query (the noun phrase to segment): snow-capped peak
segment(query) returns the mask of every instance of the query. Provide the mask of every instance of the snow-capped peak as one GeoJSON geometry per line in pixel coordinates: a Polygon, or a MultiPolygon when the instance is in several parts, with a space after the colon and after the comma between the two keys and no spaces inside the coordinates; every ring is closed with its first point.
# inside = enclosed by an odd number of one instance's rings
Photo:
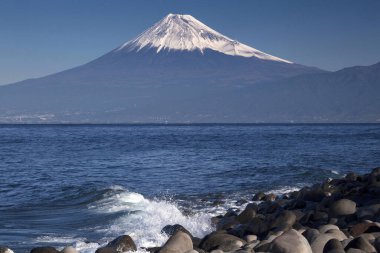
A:
{"type": "Polygon", "coordinates": [[[212,29],[190,15],[170,14],[161,20],[134,39],[117,48],[116,51],[125,50],[131,51],[135,50],[138,51],[144,48],[152,48],[156,49],[157,53],[163,50],[184,50],[191,51],[198,50],[203,53],[205,49],[209,49],[233,56],[254,57],[261,59],[289,63],[291,62],[268,54],[234,40],[212,29]]]}

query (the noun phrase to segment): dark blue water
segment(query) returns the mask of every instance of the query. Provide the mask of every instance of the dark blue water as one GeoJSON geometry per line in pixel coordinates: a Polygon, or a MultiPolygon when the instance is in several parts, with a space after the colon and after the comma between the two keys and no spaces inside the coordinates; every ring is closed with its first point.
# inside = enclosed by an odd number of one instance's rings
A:
{"type": "Polygon", "coordinates": [[[195,234],[200,235],[209,231],[208,217],[233,204],[233,200],[250,196],[257,191],[284,190],[297,188],[329,178],[342,176],[349,171],[364,173],[380,165],[380,125],[162,125],[116,125],[112,126],[96,125],[58,126],[31,125],[23,126],[1,125],[0,130],[0,242],[20,252],[27,252],[32,246],[49,244],[58,247],[70,244],[85,252],[93,252],[96,247],[118,234],[131,233],[140,246],[152,246],[166,239],[159,234],[160,227],[171,222],[181,222],[191,228],[195,234]],[[212,203],[216,199],[225,201],[225,205],[215,207],[212,203]],[[157,220],[145,221],[152,216],[156,216],[157,220]],[[183,213],[192,212],[189,217],[183,213]]]}

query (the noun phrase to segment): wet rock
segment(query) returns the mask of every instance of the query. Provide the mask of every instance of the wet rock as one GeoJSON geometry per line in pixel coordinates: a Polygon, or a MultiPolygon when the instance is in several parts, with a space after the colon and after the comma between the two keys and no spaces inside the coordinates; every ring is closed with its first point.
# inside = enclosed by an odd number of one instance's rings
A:
{"type": "Polygon", "coordinates": [[[277,197],[275,194],[271,193],[267,195],[264,195],[266,196],[262,199],[265,201],[272,201],[276,200],[276,196],[277,197]]]}
{"type": "Polygon", "coordinates": [[[281,208],[280,204],[275,201],[269,201],[262,203],[259,207],[259,212],[260,212],[267,215],[267,214],[271,214],[274,213],[280,209],[282,209],[281,208]]]}
{"type": "Polygon", "coordinates": [[[255,252],[270,252],[270,248],[271,246],[270,242],[266,241],[262,241],[255,247],[254,251],[255,249],[255,252]]]}
{"type": "Polygon", "coordinates": [[[348,182],[352,182],[357,180],[358,176],[356,173],[352,172],[348,173],[345,177],[345,178],[348,182]]]}
{"type": "Polygon", "coordinates": [[[9,248],[4,246],[0,246],[0,253],[15,253],[9,248]]]}
{"type": "Polygon", "coordinates": [[[330,235],[336,239],[340,240],[338,241],[342,241],[346,239],[347,239],[347,237],[341,230],[335,229],[331,229],[325,232],[327,233],[325,234],[330,235]]]}
{"type": "Polygon", "coordinates": [[[151,247],[149,248],[145,248],[145,250],[151,252],[149,253],[154,253],[159,251],[161,248],[162,247],[151,247]]]}
{"type": "Polygon", "coordinates": [[[236,225],[240,223],[237,221],[235,216],[227,216],[229,217],[224,217],[221,219],[219,221],[216,227],[217,227],[217,230],[223,230],[232,228],[236,225]]]}
{"type": "Polygon", "coordinates": [[[256,241],[257,240],[257,236],[255,235],[246,235],[245,237],[244,235],[244,240],[249,243],[253,241],[256,241]]]}
{"type": "Polygon", "coordinates": [[[246,209],[251,209],[256,211],[257,212],[259,208],[257,204],[255,203],[249,203],[246,207],[246,209]]]}
{"type": "Polygon", "coordinates": [[[65,247],[65,248],[61,250],[61,253],[77,253],[77,251],[74,247],[70,246],[69,246],[65,247]]]}
{"type": "Polygon", "coordinates": [[[351,248],[345,252],[348,253],[367,253],[364,251],[359,249],[351,248]]]}
{"type": "Polygon", "coordinates": [[[376,238],[374,242],[374,246],[378,253],[379,251],[380,253],[380,237],[376,238]]]}
{"type": "Polygon", "coordinates": [[[246,232],[250,234],[259,235],[263,234],[269,230],[269,227],[268,222],[259,217],[255,217],[248,225],[246,229],[246,232]]]}
{"type": "Polygon", "coordinates": [[[45,247],[37,247],[32,249],[30,253],[58,253],[59,251],[53,247],[47,246],[45,247]]]}
{"type": "Polygon", "coordinates": [[[330,230],[334,229],[339,230],[339,227],[335,225],[329,224],[325,225],[323,225],[318,228],[319,232],[321,233],[325,233],[329,230],[330,230]]]}
{"type": "Polygon", "coordinates": [[[241,199],[237,201],[236,204],[236,205],[240,206],[244,204],[248,203],[248,201],[244,199],[241,199]]]}
{"type": "Polygon", "coordinates": [[[347,199],[340,199],[340,200],[333,202],[331,206],[330,207],[330,214],[332,217],[336,217],[346,215],[350,215],[355,213],[356,211],[356,204],[354,201],[347,199]]]}
{"type": "Polygon", "coordinates": [[[237,209],[231,208],[229,208],[224,216],[225,217],[236,217],[238,214],[239,213],[235,210],[237,209]]]}
{"type": "Polygon", "coordinates": [[[371,252],[376,252],[376,250],[367,240],[362,237],[357,237],[348,243],[348,244],[345,248],[345,250],[352,248],[363,250],[363,251],[373,253],[371,252]]]}
{"type": "Polygon", "coordinates": [[[328,241],[324,247],[323,252],[324,253],[345,253],[345,251],[340,241],[336,239],[332,239],[328,241]]]}
{"type": "Polygon", "coordinates": [[[363,222],[361,223],[355,224],[349,231],[351,235],[355,237],[361,234],[365,233],[380,232],[380,227],[375,223],[371,223],[363,222]]]}
{"type": "Polygon", "coordinates": [[[370,242],[370,243],[375,241],[375,238],[373,234],[367,233],[365,233],[360,235],[357,237],[361,237],[369,242],[370,242]]]}
{"type": "Polygon", "coordinates": [[[236,219],[239,223],[244,224],[249,223],[256,215],[256,211],[252,209],[248,208],[245,209],[245,210],[236,217],[236,219]]]}
{"type": "Polygon", "coordinates": [[[244,245],[243,248],[248,248],[253,249],[259,245],[260,243],[260,241],[258,240],[253,240],[255,241],[251,241],[244,245]]]}
{"type": "Polygon", "coordinates": [[[224,251],[218,249],[217,250],[213,250],[209,253],[224,253],[224,251]]]}
{"type": "Polygon", "coordinates": [[[252,201],[262,201],[266,195],[265,194],[264,192],[259,192],[257,193],[253,196],[252,201]]]}
{"type": "Polygon", "coordinates": [[[302,234],[308,241],[310,244],[313,241],[319,236],[320,232],[316,229],[306,229],[302,234]]]}
{"type": "Polygon", "coordinates": [[[379,214],[380,210],[380,204],[375,204],[373,205],[365,206],[358,209],[357,212],[357,217],[360,219],[371,218],[378,214],[379,214]]]}
{"type": "Polygon", "coordinates": [[[235,253],[254,253],[253,249],[249,248],[244,248],[246,249],[240,249],[234,252],[235,253]]]}
{"type": "Polygon", "coordinates": [[[312,253],[312,250],[308,242],[305,237],[303,237],[300,233],[293,229],[291,229],[273,240],[270,247],[270,251],[274,253],[312,253]]]}
{"type": "Polygon", "coordinates": [[[161,233],[164,233],[170,236],[174,235],[177,231],[181,231],[186,233],[192,238],[193,238],[192,234],[185,228],[181,225],[180,224],[176,224],[174,225],[166,225],[163,229],[162,227],[161,233]]]}
{"type": "Polygon", "coordinates": [[[227,252],[231,251],[235,251],[240,248],[247,242],[235,236],[229,234],[217,233],[214,232],[205,237],[202,241],[199,247],[206,251],[210,252],[210,251],[218,249],[227,252]]]}
{"type": "Polygon", "coordinates": [[[193,246],[192,239],[188,234],[182,231],[178,231],[173,235],[172,235],[159,251],[159,253],[184,253],[193,250],[193,246]]]}
{"type": "Polygon", "coordinates": [[[318,202],[319,202],[326,196],[325,192],[320,189],[310,189],[302,188],[300,192],[299,198],[305,201],[318,202]]]}
{"type": "Polygon", "coordinates": [[[307,206],[307,202],[305,200],[301,199],[297,199],[293,201],[292,204],[291,208],[294,209],[302,209],[306,207],[307,206]]]}
{"type": "Polygon", "coordinates": [[[296,215],[291,211],[285,211],[279,215],[272,224],[271,227],[272,229],[275,228],[283,230],[286,230],[292,227],[296,221],[296,215]]]}
{"type": "Polygon", "coordinates": [[[332,239],[336,239],[332,236],[327,234],[320,234],[312,241],[311,246],[313,253],[323,253],[323,250],[327,242],[332,239]]]}
{"type": "Polygon", "coordinates": [[[191,250],[184,253],[200,253],[198,251],[193,249],[194,250],[191,250]]]}
{"type": "Polygon", "coordinates": [[[203,240],[201,239],[196,237],[192,237],[193,246],[194,250],[197,246],[198,248],[201,241],[203,240]]]}
{"type": "Polygon", "coordinates": [[[102,248],[98,248],[95,252],[96,253],[118,253],[115,248],[107,247],[100,247],[102,248]]]}
{"type": "Polygon", "coordinates": [[[109,243],[108,243],[106,247],[115,249],[117,252],[136,251],[137,249],[135,244],[131,237],[128,235],[123,235],[118,237],[109,243]]]}

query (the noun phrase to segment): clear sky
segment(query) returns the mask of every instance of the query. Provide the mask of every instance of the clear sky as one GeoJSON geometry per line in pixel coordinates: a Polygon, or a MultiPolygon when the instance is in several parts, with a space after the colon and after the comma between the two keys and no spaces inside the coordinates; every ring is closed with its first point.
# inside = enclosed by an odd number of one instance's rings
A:
{"type": "Polygon", "coordinates": [[[268,53],[302,64],[319,67],[328,70],[337,70],[341,68],[356,65],[369,65],[380,61],[380,0],[288,0],[228,1],[218,0],[186,1],[140,0],[136,1],[128,0],[0,0],[0,85],[29,78],[42,76],[79,65],[98,57],[125,42],[133,38],[169,13],[190,14],[214,29],[234,39],[268,53]]]}

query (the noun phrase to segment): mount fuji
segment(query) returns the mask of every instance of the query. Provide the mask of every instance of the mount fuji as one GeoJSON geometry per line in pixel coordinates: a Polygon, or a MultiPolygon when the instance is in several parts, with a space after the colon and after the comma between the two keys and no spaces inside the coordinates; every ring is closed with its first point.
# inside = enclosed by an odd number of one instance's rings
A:
{"type": "MultiPolygon", "coordinates": [[[[312,67],[304,66],[266,53],[232,39],[216,31],[189,15],[169,14],[137,37],[125,43],[106,54],[84,65],[41,78],[31,79],[0,87],[0,122],[13,123],[141,123],[236,122],[263,122],[316,121],[313,112],[301,112],[299,108],[294,112],[284,111],[280,108],[290,108],[285,103],[289,103],[289,97],[278,96],[283,89],[282,80],[290,81],[293,77],[302,76],[304,81],[309,76],[331,73],[312,67]]],[[[288,85],[298,91],[293,93],[301,96],[302,86],[288,85]]],[[[302,103],[295,107],[303,108],[307,97],[302,97],[302,103]]],[[[292,91],[287,91],[291,98],[292,91]]]]}

